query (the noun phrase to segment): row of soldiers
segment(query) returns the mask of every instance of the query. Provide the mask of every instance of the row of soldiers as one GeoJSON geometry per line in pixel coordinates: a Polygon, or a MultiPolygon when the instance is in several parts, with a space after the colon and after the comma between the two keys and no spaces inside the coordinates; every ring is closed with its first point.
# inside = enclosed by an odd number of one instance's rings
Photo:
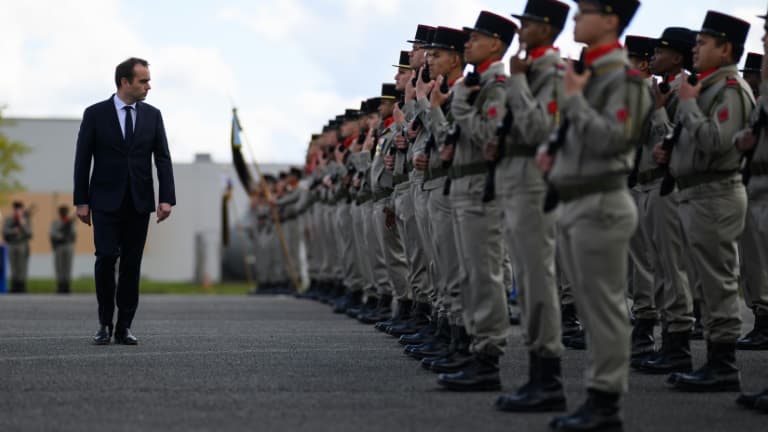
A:
{"type": "MultiPolygon", "coordinates": [[[[580,0],[575,15],[574,40],[587,46],[580,61],[564,61],[555,44],[569,14],[569,6],[556,0],[529,0],[517,24],[505,17],[482,11],[473,27],[458,28],[420,26],[396,65],[395,84],[382,84],[381,94],[333,119],[310,143],[308,189],[296,188],[297,204],[291,208],[307,229],[310,289],[305,296],[331,302],[335,310],[396,337],[424,368],[437,373],[440,387],[458,391],[500,390],[499,358],[504,354],[510,332],[509,289],[516,283],[529,359],[528,382],[496,400],[497,409],[515,412],[563,411],[567,405],[560,372],[564,346],[587,349],[586,401],[570,415],[555,417],[549,425],[555,430],[597,430],[621,428],[620,396],[627,391],[629,371],[664,375],[670,388],[682,391],[740,391],[741,385],[736,349],[768,349],[768,229],[768,158],[765,99],[758,100],[738,69],[750,25],[738,18],[710,10],[699,31],[670,26],[658,38],[626,37],[624,47],[619,41],[641,4],[635,0],[580,0]],[[694,365],[690,347],[696,324],[696,303],[708,354],[704,364],[694,365]],[[738,293],[739,283],[756,318],[754,329],[742,339],[738,293]],[[509,74],[501,60],[517,35],[522,50],[510,59],[509,74]],[[661,326],[661,344],[654,335],[661,326]]],[[[740,405],[768,410],[768,392],[739,397],[740,405]]]]}
{"type": "MultiPolygon", "coordinates": [[[[27,289],[28,270],[30,255],[30,244],[33,234],[31,221],[35,207],[25,208],[24,203],[20,201],[14,201],[12,205],[13,210],[12,214],[4,219],[3,226],[3,238],[8,250],[8,259],[10,270],[10,293],[25,293],[27,289]]],[[[56,288],[58,293],[69,293],[71,289],[72,270],[76,232],[74,220],[69,214],[70,206],[59,206],[58,211],[58,216],[51,224],[49,234],[53,255],[56,280],[56,288]]]]}

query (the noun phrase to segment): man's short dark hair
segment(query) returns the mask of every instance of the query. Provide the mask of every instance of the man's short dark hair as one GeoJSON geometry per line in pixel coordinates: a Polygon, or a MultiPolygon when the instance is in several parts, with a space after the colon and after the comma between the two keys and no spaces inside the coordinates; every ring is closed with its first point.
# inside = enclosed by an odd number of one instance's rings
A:
{"type": "Polygon", "coordinates": [[[149,63],[146,60],[138,58],[132,57],[120,63],[116,68],[115,75],[115,82],[118,89],[122,78],[126,78],[129,82],[132,82],[135,76],[134,71],[134,67],[139,64],[145,67],[149,67],[149,63]]]}

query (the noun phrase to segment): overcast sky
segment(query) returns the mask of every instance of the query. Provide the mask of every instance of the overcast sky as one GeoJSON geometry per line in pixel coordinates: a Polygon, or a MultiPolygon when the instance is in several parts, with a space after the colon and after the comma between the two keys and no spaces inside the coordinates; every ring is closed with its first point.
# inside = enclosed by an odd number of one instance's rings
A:
{"type": "MultiPolygon", "coordinates": [[[[80,118],[84,108],[114,93],[114,67],[130,55],[149,60],[153,87],[146,100],[163,111],[174,161],[191,161],[196,152],[210,152],[216,161],[229,161],[229,132],[232,106],[238,106],[247,138],[258,161],[301,163],[310,134],[319,131],[326,121],[347,108],[356,108],[361,100],[378,94],[381,82],[391,82],[400,49],[406,49],[418,23],[458,27],[472,25],[481,9],[505,15],[522,12],[525,1],[475,0],[225,0],[211,1],[143,0],[0,0],[0,106],[5,105],[4,116],[27,117],[80,118]]],[[[668,26],[700,27],[707,10],[712,9],[742,17],[752,23],[747,51],[762,51],[763,21],[755,18],[766,11],[766,0],[645,0],[627,33],[657,37],[668,26]]],[[[571,19],[558,44],[566,55],[577,55],[580,49],[572,41],[571,19]]]]}

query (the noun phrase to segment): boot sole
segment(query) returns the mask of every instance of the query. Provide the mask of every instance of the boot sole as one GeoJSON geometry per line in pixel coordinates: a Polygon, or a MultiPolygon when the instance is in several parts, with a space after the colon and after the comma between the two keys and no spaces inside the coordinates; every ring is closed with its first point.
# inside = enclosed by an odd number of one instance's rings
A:
{"type": "Polygon", "coordinates": [[[462,384],[438,380],[438,383],[443,389],[452,391],[463,392],[484,392],[499,391],[502,387],[500,383],[487,383],[472,385],[462,384]]]}

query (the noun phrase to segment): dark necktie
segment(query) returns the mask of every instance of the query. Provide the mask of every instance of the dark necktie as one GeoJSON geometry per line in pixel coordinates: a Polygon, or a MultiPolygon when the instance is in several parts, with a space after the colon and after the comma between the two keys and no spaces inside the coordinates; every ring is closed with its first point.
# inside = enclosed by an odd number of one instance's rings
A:
{"type": "Polygon", "coordinates": [[[132,113],[133,107],[131,106],[125,106],[124,108],[126,112],[124,137],[125,139],[125,143],[129,148],[133,144],[134,130],[132,113]]]}

